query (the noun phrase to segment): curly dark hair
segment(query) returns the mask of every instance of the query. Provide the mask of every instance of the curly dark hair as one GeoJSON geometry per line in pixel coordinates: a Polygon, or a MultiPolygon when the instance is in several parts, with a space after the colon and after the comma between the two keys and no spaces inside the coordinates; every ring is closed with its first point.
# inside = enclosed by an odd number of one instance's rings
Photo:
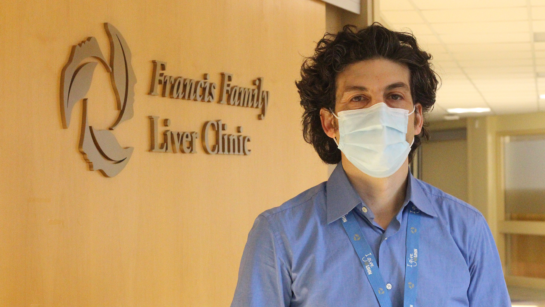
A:
{"type": "MultiPolygon", "coordinates": [[[[389,30],[378,23],[373,23],[370,27],[358,30],[354,25],[347,25],[337,34],[326,33],[316,46],[314,55],[305,60],[301,68],[301,80],[296,83],[304,111],[302,120],[303,128],[303,134],[305,141],[313,145],[322,160],[326,163],[335,164],[341,162],[341,153],[333,139],[327,136],[323,130],[320,117],[320,110],[324,108],[334,110],[336,101],[336,78],[347,66],[360,61],[381,58],[405,65],[410,69],[410,87],[413,103],[421,103],[424,114],[432,109],[435,102],[438,79],[430,64],[431,55],[420,49],[417,44],[416,38],[410,33],[397,32],[389,30]]],[[[428,138],[428,133],[423,126],[421,134],[416,136],[409,155],[410,162],[414,152],[420,145],[422,137],[428,138]]]]}

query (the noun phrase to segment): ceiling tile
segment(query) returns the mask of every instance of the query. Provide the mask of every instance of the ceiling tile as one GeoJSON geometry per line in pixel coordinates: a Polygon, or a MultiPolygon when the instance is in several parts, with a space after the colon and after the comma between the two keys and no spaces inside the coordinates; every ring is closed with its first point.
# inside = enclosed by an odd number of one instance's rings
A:
{"type": "Polygon", "coordinates": [[[539,94],[545,94],[545,78],[537,78],[537,82],[538,90],[539,94]]]}
{"type": "MultiPolygon", "coordinates": [[[[433,23],[473,22],[514,21],[522,21],[527,20],[527,7],[515,7],[513,8],[501,8],[479,9],[473,9],[469,10],[465,9],[439,10],[432,10],[422,11],[423,16],[428,22],[433,23]]],[[[400,18],[395,22],[402,22],[400,18]]]]}
{"type": "Polygon", "coordinates": [[[434,65],[433,68],[436,73],[442,78],[445,78],[453,76],[463,76],[465,77],[463,70],[462,70],[458,67],[449,67],[447,68],[443,67],[439,67],[434,65]]]}
{"type": "Polygon", "coordinates": [[[486,107],[486,103],[480,95],[467,95],[460,91],[455,92],[439,90],[437,93],[437,102],[441,103],[442,106],[450,108],[463,107],[465,108],[470,107],[486,107]]]}
{"type": "Polygon", "coordinates": [[[448,87],[448,83],[443,83],[441,87],[440,87],[438,91],[438,95],[442,100],[449,101],[456,101],[462,98],[469,100],[469,99],[477,101],[483,102],[482,97],[477,90],[475,90],[473,86],[469,86],[463,89],[455,87],[448,87]]]}
{"type": "Polygon", "coordinates": [[[545,0],[530,0],[530,5],[533,6],[545,6],[545,0]]]}
{"type": "Polygon", "coordinates": [[[500,33],[478,34],[473,34],[461,33],[459,34],[449,34],[439,35],[442,42],[447,44],[476,43],[520,43],[531,42],[531,36],[527,33],[500,33]]]}
{"type": "Polygon", "coordinates": [[[447,109],[440,103],[436,102],[435,104],[434,102],[433,110],[429,113],[436,112],[446,114],[447,114],[447,109]]]}
{"type": "Polygon", "coordinates": [[[442,82],[437,92],[437,99],[443,101],[451,102],[453,101],[455,102],[461,99],[462,95],[465,100],[470,100],[478,102],[484,102],[483,97],[479,93],[472,85],[468,86],[463,86],[442,82]]]}
{"type": "Polygon", "coordinates": [[[532,59],[503,59],[499,60],[459,60],[458,63],[465,69],[466,67],[470,68],[483,67],[487,67],[514,66],[518,67],[527,66],[533,66],[533,62],[532,59]]]}
{"type": "Polygon", "coordinates": [[[487,105],[483,98],[479,96],[473,97],[461,95],[459,91],[455,92],[442,91],[438,91],[436,101],[444,107],[449,108],[462,108],[483,107],[487,107],[487,105]]]}
{"type": "Polygon", "coordinates": [[[426,23],[425,22],[416,11],[412,10],[414,11],[384,11],[382,12],[391,24],[401,24],[405,25],[418,23],[422,24],[426,23]]]}
{"type": "Polygon", "coordinates": [[[526,113],[533,113],[538,111],[538,104],[535,102],[521,102],[521,103],[502,105],[496,106],[495,105],[494,110],[497,115],[507,114],[526,113]]]}
{"type": "Polygon", "coordinates": [[[545,7],[532,7],[531,10],[531,15],[533,20],[545,20],[545,7]]]}
{"type": "Polygon", "coordinates": [[[531,51],[532,49],[531,43],[491,43],[483,44],[485,43],[471,44],[449,44],[448,47],[449,51],[454,53],[458,52],[473,51],[487,51],[491,52],[502,51],[531,51]]]}
{"type": "Polygon", "coordinates": [[[507,91],[503,91],[500,89],[504,89],[507,87],[499,88],[493,88],[491,87],[480,91],[486,101],[493,106],[496,103],[506,102],[527,101],[536,101],[538,97],[536,92],[535,86],[531,86],[525,89],[520,87],[509,88],[507,91]]]}
{"type": "Polygon", "coordinates": [[[442,106],[450,108],[461,107],[486,107],[486,103],[482,96],[477,93],[469,93],[464,91],[458,90],[454,91],[450,90],[439,89],[437,92],[437,96],[436,99],[442,106]]]}
{"type": "Polygon", "coordinates": [[[545,50],[536,50],[535,53],[535,57],[538,58],[544,58],[545,56],[545,50]]]}
{"type": "Polygon", "coordinates": [[[529,80],[535,78],[535,74],[533,73],[506,73],[504,74],[489,74],[482,76],[484,75],[472,74],[468,74],[469,78],[474,81],[487,81],[494,82],[498,81],[500,82],[504,80],[515,80],[515,82],[517,82],[516,80],[529,80]]]}
{"type": "Polygon", "coordinates": [[[493,67],[487,66],[489,67],[465,67],[464,70],[468,75],[472,75],[487,76],[498,74],[526,73],[534,73],[534,66],[497,66],[493,67]]]}
{"type": "Polygon", "coordinates": [[[441,34],[449,34],[472,33],[511,33],[530,32],[529,23],[526,21],[512,21],[490,22],[470,22],[462,23],[458,22],[454,23],[433,23],[432,26],[436,33],[441,34]]]}
{"type": "Polygon", "coordinates": [[[436,73],[442,78],[448,78],[454,76],[463,76],[465,79],[466,77],[463,70],[462,70],[458,67],[454,67],[444,68],[433,66],[435,67],[433,67],[436,73]]]}
{"type": "Polygon", "coordinates": [[[410,2],[406,0],[380,0],[380,9],[381,11],[392,10],[412,10],[414,9],[410,2]]]}
{"type": "MultiPolygon", "coordinates": [[[[532,59],[532,52],[528,51],[497,51],[493,52],[487,51],[486,52],[480,51],[472,51],[468,52],[462,52],[452,53],[452,56],[457,60],[478,60],[483,59],[494,60],[510,58],[511,59],[532,59]]],[[[543,56],[545,57],[545,52],[543,52],[543,56]]]]}
{"type": "Polygon", "coordinates": [[[536,78],[507,78],[503,79],[481,78],[472,79],[472,82],[481,90],[487,90],[492,89],[490,90],[504,89],[508,88],[510,90],[515,87],[525,87],[530,86],[534,91],[535,89],[536,78]]]}
{"type": "Polygon", "coordinates": [[[436,53],[427,52],[431,54],[432,58],[432,62],[435,63],[452,62],[455,66],[455,62],[453,60],[453,59],[449,53],[445,52],[434,52],[436,53]]]}
{"type": "Polygon", "coordinates": [[[462,91],[470,92],[475,91],[475,88],[468,78],[464,78],[456,79],[448,78],[447,76],[443,76],[442,79],[441,85],[441,89],[445,90],[462,91]]]}
{"type": "MultiPolygon", "coordinates": [[[[393,29],[414,33],[422,49],[432,54],[432,66],[442,79],[438,91],[435,111],[426,116],[426,120],[443,120],[447,108],[462,107],[491,107],[494,114],[533,112],[538,110],[538,93],[545,92],[545,78],[536,79],[536,72],[545,73],[545,43],[533,43],[533,32],[545,32],[545,0],[455,0],[381,0],[381,9],[393,29]],[[528,3],[532,6],[529,11],[527,7],[528,3]]],[[[545,99],[539,102],[545,111],[545,99]]]]}
{"type": "Polygon", "coordinates": [[[545,86],[541,85],[538,85],[538,93],[537,91],[538,100],[541,102],[545,102],[545,100],[540,98],[539,96],[545,94],[545,86]]]}
{"type": "Polygon", "coordinates": [[[472,87],[463,88],[449,87],[448,88],[448,84],[443,83],[437,92],[437,97],[444,101],[457,101],[463,98],[465,100],[472,100],[480,102],[484,102],[483,97],[479,93],[479,92],[472,87]]]}
{"type": "MultiPolygon", "coordinates": [[[[532,105],[537,107],[538,103],[539,102],[535,99],[526,100],[522,99],[521,99],[520,102],[521,105],[532,105]]],[[[507,102],[497,102],[492,105],[495,107],[500,107],[517,106],[517,103],[507,102]]]]}
{"type": "Polygon", "coordinates": [[[534,49],[537,50],[545,50],[545,42],[535,42],[534,45],[534,49]]]}
{"type": "Polygon", "coordinates": [[[443,44],[427,44],[426,47],[425,51],[432,54],[436,52],[441,52],[446,53],[447,51],[443,44]]]}
{"type": "Polygon", "coordinates": [[[532,21],[532,28],[533,32],[545,32],[545,20],[539,20],[535,21],[532,21]]]}
{"type": "Polygon", "coordinates": [[[537,81],[538,86],[541,90],[541,88],[545,89],[545,78],[539,78],[538,76],[537,81]]]}
{"type": "Polygon", "coordinates": [[[520,102],[537,101],[537,93],[535,90],[531,91],[516,91],[506,90],[502,91],[498,90],[492,91],[483,91],[481,92],[484,97],[489,104],[493,105],[496,103],[503,103],[510,102],[515,103],[520,102]]]}
{"type": "Polygon", "coordinates": [[[418,35],[420,36],[416,36],[417,42],[422,45],[425,46],[429,44],[439,44],[442,42],[434,35],[418,35]]]}
{"type": "Polygon", "coordinates": [[[477,93],[472,93],[461,91],[453,91],[440,89],[437,93],[437,100],[442,106],[450,108],[461,107],[486,107],[486,103],[481,95],[477,93]]]}
{"type": "Polygon", "coordinates": [[[538,73],[545,73],[545,66],[536,65],[535,70],[538,73]]]}
{"type": "Polygon", "coordinates": [[[440,75],[442,82],[442,83],[447,82],[449,82],[459,80],[469,80],[467,76],[462,72],[458,73],[452,73],[440,75]]]}
{"type": "Polygon", "coordinates": [[[442,60],[444,59],[438,60],[436,56],[438,54],[436,53],[437,54],[432,54],[433,60],[432,58],[432,63],[435,67],[448,68],[459,68],[458,64],[455,61],[451,60],[442,60]]]}
{"type": "Polygon", "coordinates": [[[539,57],[541,58],[536,58],[536,66],[545,66],[545,58],[543,58],[539,57]]]}
{"type": "Polygon", "coordinates": [[[466,100],[461,99],[456,102],[447,102],[441,101],[441,105],[448,110],[448,109],[461,108],[489,108],[494,109],[491,107],[483,102],[474,102],[467,100],[466,100]]]}
{"type": "Polygon", "coordinates": [[[522,7],[526,6],[526,0],[481,0],[477,1],[473,0],[440,1],[436,0],[413,0],[413,2],[420,10],[441,9],[481,8],[504,7],[522,7]]]}
{"type": "MultiPolygon", "coordinates": [[[[535,80],[530,83],[520,84],[516,85],[510,84],[490,84],[482,85],[476,84],[477,87],[483,94],[488,92],[502,90],[509,89],[509,91],[518,92],[529,92],[536,93],[536,89],[535,80]]],[[[489,96],[484,96],[487,97],[489,96]]]]}
{"type": "Polygon", "coordinates": [[[394,24],[393,26],[397,31],[413,33],[415,36],[422,35],[432,35],[434,34],[427,24],[414,24],[406,25],[398,24],[394,24]]]}

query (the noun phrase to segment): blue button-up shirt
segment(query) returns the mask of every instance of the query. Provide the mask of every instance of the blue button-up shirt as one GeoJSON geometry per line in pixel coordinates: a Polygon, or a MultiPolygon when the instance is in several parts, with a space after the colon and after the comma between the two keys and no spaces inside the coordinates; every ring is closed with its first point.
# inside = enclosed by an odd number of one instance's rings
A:
{"type": "Polygon", "coordinates": [[[489,228],[482,214],[467,204],[409,175],[405,200],[402,208],[385,230],[375,222],[372,212],[353,189],[340,163],[328,181],[306,191],[280,206],[266,211],[258,216],[249,234],[241,263],[238,282],[232,307],[297,306],[316,307],[379,306],[369,282],[356,253],[342,225],[341,217],[354,209],[360,227],[375,255],[394,307],[403,307],[408,204],[412,203],[422,212],[420,236],[417,307],[456,307],[460,306],[493,307],[511,306],[497,249],[489,228]]]}

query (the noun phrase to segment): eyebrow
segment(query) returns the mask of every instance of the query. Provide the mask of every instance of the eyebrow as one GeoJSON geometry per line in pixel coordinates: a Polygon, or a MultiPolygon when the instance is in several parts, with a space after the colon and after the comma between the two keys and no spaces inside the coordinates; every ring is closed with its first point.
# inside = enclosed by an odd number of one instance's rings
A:
{"type": "Polygon", "coordinates": [[[344,88],[344,92],[353,91],[355,90],[360,91],[367,91],[369,90],[365,87],[364,86],[352,85],[353,86],[348,86],[344,88]]]}
{"type": "MultiPolygon", "coordinates": [[[[408,90],[410,89],[408,85],[406,83],[402,82],[397,82],[392,84],[391,84],[386,87],[385,90],[386,91],[392,90],[398,88],[403,88],[408,90]]],[[[344,88],[344,92],[355,91],[368,91],[368,89],[366,87],[357,85],[352,85],[344,88]]]]}
{"type": "Polygon", "coordinates": [[[409,86],[406,83],[402,82],[396,82],[398,83],[394,83],[389,85],[384,89],[387,91],[397,88],[403,88],[409,90],[409,86]]]}

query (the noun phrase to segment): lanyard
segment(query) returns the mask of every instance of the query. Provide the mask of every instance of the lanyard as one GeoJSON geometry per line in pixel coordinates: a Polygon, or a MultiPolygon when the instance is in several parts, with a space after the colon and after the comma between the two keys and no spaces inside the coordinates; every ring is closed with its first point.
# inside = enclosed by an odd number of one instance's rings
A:
{"type": "MultiPolygon", "coordinates": [[[[358,256],[379,303],[380,307],[392,307],[390,296],[386,292],[386,286],[377,264],[376,259],[355,218],[353,210],[346,215],[342,217],[343,226],[358,256]]],[[[419,242],[420,212],[413,204],[409,210],[406,245],[406,264],[404,290],[404,307],[414,307],[417,293],[418,254],[419,242]]]]}

